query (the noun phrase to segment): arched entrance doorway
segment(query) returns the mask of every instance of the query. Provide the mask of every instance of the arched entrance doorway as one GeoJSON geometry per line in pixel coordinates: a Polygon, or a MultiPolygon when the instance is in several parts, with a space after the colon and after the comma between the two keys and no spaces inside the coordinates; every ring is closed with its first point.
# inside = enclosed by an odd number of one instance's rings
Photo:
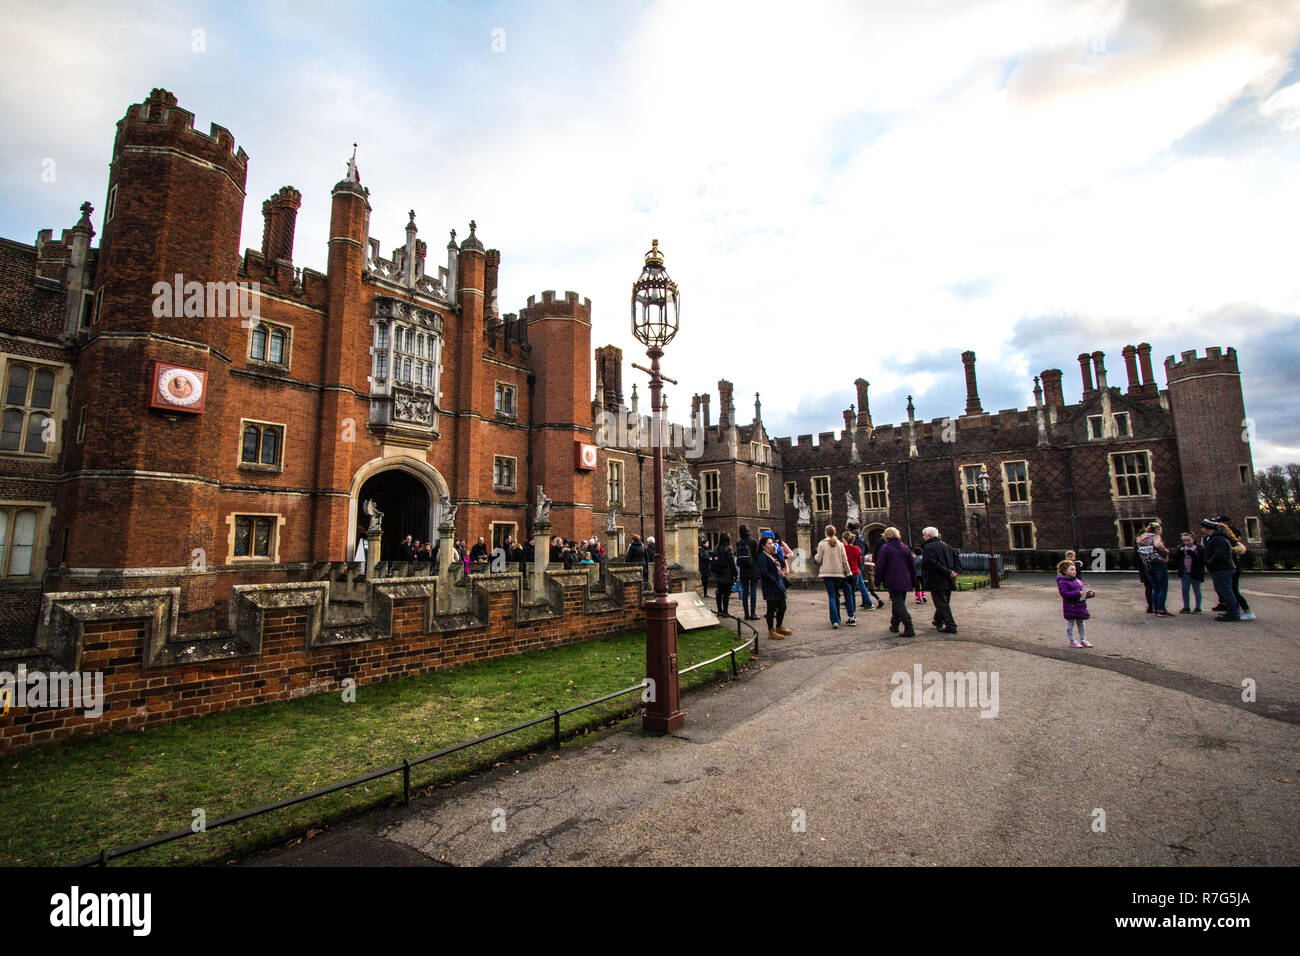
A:
{"type": "Polygon", "coordinates": [[[867,525],[864,531],[867,543],[867,549],[873,551],[881,538],[885,529],[884,525],[877,523],[867,525]]]}
{"type": "Polygon", "coordinates": [[[378,560],[389,561],[403,560],[398,547],[407,534],[422,542],[430,539],[430,503],[428,490],[423,482],[408,472],[395,468],[374,475],[363,483],[357,495],[358,512],[358,528],[363,534],[368,522],[361,508],[366,500],[373,499],[383,514],[382,528],[383,534],[378,560]]]}

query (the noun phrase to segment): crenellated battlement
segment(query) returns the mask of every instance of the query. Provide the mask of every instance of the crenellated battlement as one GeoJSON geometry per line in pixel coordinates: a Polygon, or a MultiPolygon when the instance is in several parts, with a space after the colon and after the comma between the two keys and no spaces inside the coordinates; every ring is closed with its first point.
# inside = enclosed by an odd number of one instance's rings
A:
{"type": "Polygon", "coordinates": [[[236,150],[234,137],[229,130],[215,123],[210,125],[210,132],[206,134],[194,128],[194,114],[178,106],[176,96],[168,91],[155,88],[144,102],[133,105],[119,122],[114,149],[114,159],[125,148],[173,148],[223,168],[242,188],[246,178],[248,157],[242,146],[236,150]]]}
{"type": "Polygon", "coordinates": [[[1226,351],[1218,347],[1209,347],[1202,358],[1195,349],[1181,352],[1181,358],[1176,360],[1174,356],[1168,356],[1164,362],[1167,380],[1171,384],[1176,381],[1198,375],[1210,373],[1222,373],[1239,374],[1237,355],[1235,348],[1229,346],[1226,351]]]}
{"type": "Polygon", "coordinates": [[[575,318],[590,323],[591,302],[589,298],[580,298],[577,292],[567,291],[559,298],[554,290],[542,291],[540,303],[535,296],[529,295],[526,306],[521,311],[521,316],[530,322],[546,318],[575,318]]]}

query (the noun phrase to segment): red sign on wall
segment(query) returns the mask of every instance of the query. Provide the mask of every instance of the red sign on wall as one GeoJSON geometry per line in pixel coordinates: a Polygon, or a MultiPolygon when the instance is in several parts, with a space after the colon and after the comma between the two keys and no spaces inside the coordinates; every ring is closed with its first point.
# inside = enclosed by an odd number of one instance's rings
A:
{"type": "Polygon", "coordinates": [[[154,360],[152,368],[152,379],[150,399],[150,407],[176,412],[198,414],[203,412],[206,399],[206,371],[154,360]]]}
{"type": "Polygon", "coordinates": [[[591,471],[596,469],[597,465],[597,448],[594,444],[582,442],[576,442],[576,455],[577,459],[576,464],[577,469],[591,471]]]}

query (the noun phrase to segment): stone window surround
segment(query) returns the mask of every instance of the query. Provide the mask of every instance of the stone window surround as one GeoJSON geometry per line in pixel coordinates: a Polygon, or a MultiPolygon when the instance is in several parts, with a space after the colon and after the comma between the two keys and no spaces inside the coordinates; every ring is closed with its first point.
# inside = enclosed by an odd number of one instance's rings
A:
{"type": "Polygon", "coordinates": [[[291,363],[291,354],[293,338],[293,326],[259,319],[255,322],[250,322],[248,328],[246,358],[249,364],[254,366],[288,371],[291,363]],[[269,356],[270,348],[270,338],[273,331],[282,331],[285,335],[285,341],[282,362],[274,362],[268,358],[258,359],[253,357],[252,350],[253,334],[258,327],[265,328],[267,336],[266,351],[269,356]]]}
{"type": "MultiPolygon", "coordinates": [[[[1107,457],[1111,482],[1111,491],[1113,499],[1156,498],[1156,485],[1150,449],[1134,449],[1133,451],[1117,452],[1110,453],[1107,457]],[[1145,474],[1148,486],[1148,492],[1144,494],[1140,493],[1135,495],[1121,494],[1119,490],[1119,481],[1120,475],[1116,466],[1117,459],[1127,456],[1136,456],[1143,455],[1146,463],[1145,474]]],[[[1142,472],[1125,472],[1124,477],[1141,477],[1142,472]]]]}
{"type": "Polygon", "coordinates": [[[831,511],[832,499],[831,486],[831,477],[829,474],[812,476],[810,481],[810,485],[813,499],[811,503],[812,507],[812,512],[816,514],[829,514],[831,511]],[[826,489],[825,495],[826,503],[826,507],[822,508],[818,506],[818,501],[819,495],[817,489],[819,480],[824,480],[826,489]]]}
{"type": "Polygon", "coordinates": [[[1007,523],[1008,542],[1011,550],[1034,550],[1036,546],[1036,527],[1034,522],[1030,521],[1015,521],[1007,523]],[[1028,548],[1020,548],[1015,543],[1015,528],[1026,526],[1029,528],[1030,541],[1028,548]]]}
{"type": "Polygon", "coordinates": [[[1021,505],[1026,506],[1032,504],[1032,480],[1030,476],[1028,459],[1014,459],[1001,462],[1000,467],[1002,475],[1004,502],[1008,506],[1021,505]],[[1021,484],[1019,480],[1013,481],[1007,472],[1007,466],[1021,464],[1025,465],[1024,498],[1013,498],[1011,486],[1021,484]]]}
{"type": "Polygon", "coordinates": [[[766,473],[760,472],[755,475],[756,501],[756,509],[760,512],[770,512],[770,478],[766,473]]]}
{"type": "MultiPolygon", "coordinates": [[[[21,364],[33,369],[42,368],[54,372],[54,383],[50,409],[39,410],[58,423],[68,419],[68,403],[73,370],[70,365],[40,361],[24,355],[0,352],[0,390],[0,399],[5,398],[8,384],[9,369],[12,364],[21,364]]],[[[57,459],[62,447],[62,427],[55,427],[55,441],[46,443],[44,452],[25,452],[21,450],[26,438],[27,419],[25,415],[19,450],[0,451],[0,456],[10,456],[27,459],[57,459]]]]}
{"type": "Polygon", "coordinates": [[[5,545],[0,555],[0,580],[13,581],[40,581],[46,566],[46,556],[49,544],[48,538],[54,511],[53,505],[49,502],[22,500],[0,501],[0,509],[10,513],[10,519],[6,530],[5,545]],[[17,513],[23,511],[32,511],[36,513],[36,522],[33,534],[33,548],[30,569],[26,575],[10,576],[7,572],[14,532],[14,519],[17,513]]]}
{"type": "Polygon", "coordinates": [[[271,473],[281,473],[283,469],[285,443],[287,438],[287,425],[283,423],[241,418],[239,423],[238,436],[236,444],[236,465],[239,469],[271,473]],[[280,432],[277,453],[277,462],[273,464],[263,464],[260,460],[260,440],[259,447],[258,462],[244,462],[243,457],[243,448],[244,434],[248,425],[271,427],[277,428],[280,432]]]}
{"type": "Polygon", "coordinates": [[[488,551],[494,550],[496,546],[496,537],[495,530],[498,526],[510,529],[506,533],[516,544],[520,544],[518,537],[518,522],[514,521],[491,521],[489,524],[489,536],[488,541],[493,543],[488,551]]]}
{"type": "Polygon", "coordinates": [[[721,504],[720,481],[720,471],[716,470],[700,471],[701,492],[703,499],[703,510],[720,510],[721,504]],[[711,493],[717,498],[711,506],[709,502],[711,493]],[[712,488],[710,488],[708,479],[710,475],[713,479],[712,488]]]}
{"type": "Polygon", "coordinates": [[[972,483],[967,481],[967,469],[977,469],[976,476],[987,469],[984,463],[965,462],[959,466],[958,478],[960,483],[963,503],[968,508],[981,508],[985,505],[981,498],[981,490],[977,480],[972,483]]]}
{"type": "Polygon", "coordinates": [[[889,507],[888,470],[879,470],[877,471],[859,473],[859,504],[862,511],[887,511],[889,507]],[[878,507],[868,504],[868,495],[878,490],[868,489],[866,479],[871,476],[877,474],[883,476],[883,487],[877,492],[884,495],[884,504],[878,507]]]}
{"type": "MultiPolygon", "coordinates": [[[[514,384],[497,379],[494,386],[494,400],[493,405],[494,413],[509,419],[518,419],[518,389],[514,384]],[[510,395],[509,409],[499,406],[497,399],[507,393],[510,395]]],[[[504,405],[504,401],[499,404],[504,405]]]]}
{"type": "Polygon", "coordinates": [[[518,490],[518,462],[516,456],[498,455],[493,455],[493,490],[515,492],[518,490]],[[498,484],[497,479],[497,463],[500,461],[507,461],[511,461],[511,481],[509,485],[498,484]]]}
{"type": "Polygon", "coordinates": [[[621,459],[612,459],[607,459],[607,503],[613,505],[623,505],[625,501],[625,478],[626,474],[624,463],[621,459]],[[617,482],[615,482],[615,475],[617,471],[617,482]],[[617,489],[617,496],[613,493],[617,489]]]}
{"type": "MultiPolygon", "coordinates": [[[[227,514],[226,519],[229,529],[227,539],[227,564],[260,563],[279,563],[282,529],[286,521],[285,517],[279,513],[251,512],[240,511],[227,514]],[[237,518],[264,518],[266,517],[276,519],[272,524],[271,554],[267,556],[248,555],[236,557],[234,552],[235,546],[236,522],[237,518]]],[[[252,548],[250,541],[250,553],[252,548]]]]}
{"type": "Polygon", "coordinates": [[[1145,517],[1120,517],[1116,519],[1115,524],[1117,540],[1120,547],[1134,547],[1137,536],[1152,522],[1159,519],[1153,516],[1145,517]],[[1134,525],[1131,540],[1125,540],[1124,527],[1127,524],[1134,525]]]}

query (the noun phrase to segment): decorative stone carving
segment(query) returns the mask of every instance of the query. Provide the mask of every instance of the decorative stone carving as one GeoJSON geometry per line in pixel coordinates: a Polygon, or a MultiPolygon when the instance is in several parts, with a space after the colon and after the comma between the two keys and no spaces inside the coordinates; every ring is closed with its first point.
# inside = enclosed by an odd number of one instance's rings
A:
{"type": "Polygon", "coordinates": [[[800,491],[795,494],[793,501],[798,513],[797,524],[811,526],[811,510],[802,491],[800,491]]]}
{"type": "Polygon", "coordinates": [[[605,524],[607,534],[613,535],[617,529],[617,519],[614,510],[611,508],[610,512],[606,515],[605,524]]]}
{"type": "Polygon", "coordinates": [[[665,476],[665,515],[690,515],[700,512],[698,493],[700,489],[700,483],[691,476],[684,462],[679,461],[674,469],[665,476]]]}
{"type": "Polygon", "coordinates": [[[542,484],[537,486],[537,493],[536,510],[534,520],[535,525],[545,525],[549,526],[549,514],[552,502],[550,498],[545,495],[542,484]]]}
{"type": "Polygon", "coordinates": [[[440,508],[442,516],[439,525],[439,531],[454,531],[455,517],[458,506],[448,495],[440,495],[440,508]]]}
{"type": "Polygon", "coordinates": [[[847,515],[847,527],[852,528],[861,528],[861,517],[859,504],[854,498],[851,492],[846,491],[847,515]]]}
{"type": "Polygon", "coordinates": [[[384,514],[378,507],[376,502],[372,499],[367,499],[364,503],[363,508],[364,512],[370,519],[370,521],[367,533],[382,533],[382,522],[384,514]]]}
{"type": "Polygon", "coordinates": [[[394,419],[404,421],[430,426],[433,424],[433,403],[431,397],[411,394],[400,391],[394,391],[393,397],[394,405],[394,419]]]}

